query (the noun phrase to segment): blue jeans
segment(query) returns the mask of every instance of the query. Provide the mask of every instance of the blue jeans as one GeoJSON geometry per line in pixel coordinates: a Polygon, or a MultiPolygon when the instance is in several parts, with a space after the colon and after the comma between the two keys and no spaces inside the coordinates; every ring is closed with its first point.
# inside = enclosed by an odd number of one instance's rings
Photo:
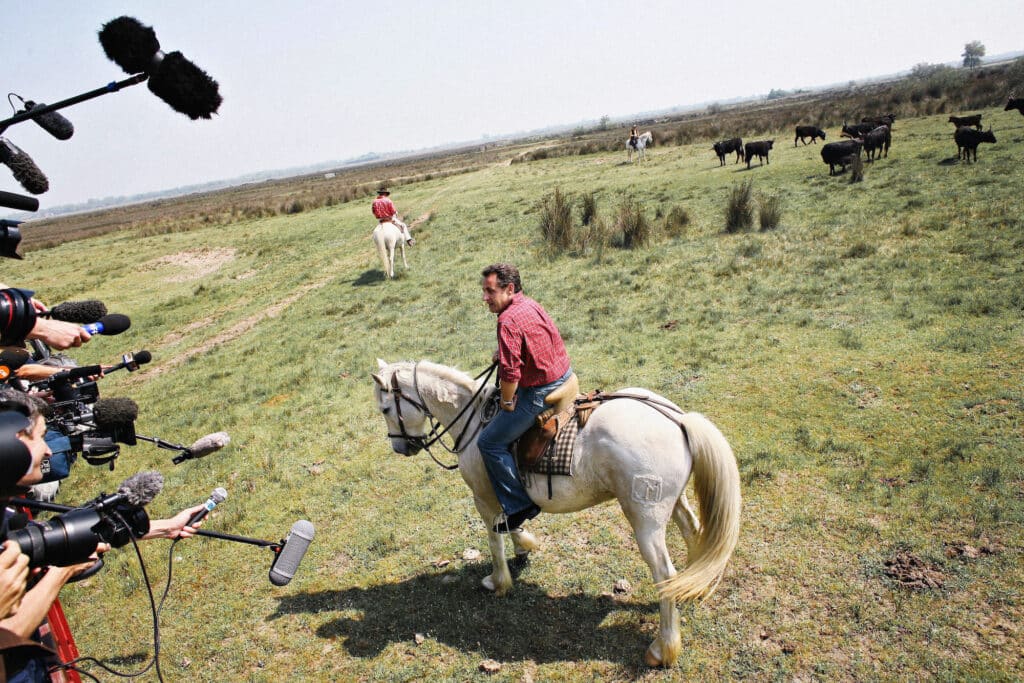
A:
{"type": "Polygon", "coordinates": [[[545,397],[564,383],[572,373],[571,367],[560,379],[546,385],[535,387],[519,387],[516,392],[516,405],[514,411],[499,410],[497,414],[481,432],[477,440],[477,444],[496,495],[506,515],[511,515],[534,505],[520,480],[514,457],[509,448],[510,444],[527,431],[536,418],[548,407],[544,402],[545,397]]]}

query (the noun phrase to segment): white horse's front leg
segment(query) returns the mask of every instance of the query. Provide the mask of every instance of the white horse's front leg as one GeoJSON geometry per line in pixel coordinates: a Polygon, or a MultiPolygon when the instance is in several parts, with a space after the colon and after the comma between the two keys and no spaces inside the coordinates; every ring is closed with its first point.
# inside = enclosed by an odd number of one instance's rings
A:
{"type": "Polygon", "coordinates": [[[513,582],[505,554],[505,545],[503,536],[492,530],[492,526],[500,511],[500,507],[495,507],[474,495],[474,502],[487,530],[488,542],[492,560],[492,573],[482,579],[481,583],[488,590],[493,592],[498,596],[503,596],[511,590],[513,582]]]}
{"type": "Polygon", "coordinates": [[[524,530],[512,531],[511,536],[513,541],[515,554],[516,558],[525,558],[531,552],[539,547],[539,543],[535,537],[529,532],[524,530]]]}

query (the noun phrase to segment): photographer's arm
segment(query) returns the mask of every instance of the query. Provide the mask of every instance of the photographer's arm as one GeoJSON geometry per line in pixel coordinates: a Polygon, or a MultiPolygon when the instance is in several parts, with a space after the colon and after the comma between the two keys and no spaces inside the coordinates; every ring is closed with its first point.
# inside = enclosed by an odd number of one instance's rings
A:
{"type": "Polygon", "coordinates": [[[16,543],[6,543],[3,551],[0,555],[0,618],[6,618],[16,612],[25,592],[28,569],[28,556],[24,555],[16,543]]]}
{"type": "Polygon", "coordinates": [[[26,338],[33,339],[39,339],[54,349],[63,350],[73,346],[77,347],[88,341],[91,337],[81,326],[71,323],[44,318],[37,318],[36,323],[26,338]]]}

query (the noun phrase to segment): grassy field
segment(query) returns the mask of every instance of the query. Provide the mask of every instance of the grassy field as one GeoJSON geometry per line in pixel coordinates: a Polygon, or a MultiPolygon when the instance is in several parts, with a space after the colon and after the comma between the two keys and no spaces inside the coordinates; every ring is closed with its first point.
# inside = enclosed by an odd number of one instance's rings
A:
{"type": "MultiPolygon", "coordinates": [[[[120,231],[32,252],[26,261],[8,265],[4,279],[37,290],[50,302],[97,297],[133,319],[132,329],[117,338],[99,338],[75,355],[82,362],[113,362],[122,351],[148,348],[155,361],[132,376],[120,372],[103,381],[103,397],[130,396],[142,406],[137,431],[184,443],[213,430],[227,430],[233,443],[220,454],[174,467],[165,453],[145,444],[124,451],[114,472],[79,463],[60,500],[82,502],[142,469],[160,469],[168,484],[148,509],[158,517],[203,500],[218,485],[231,494],[206,523],[211,530],[277,540],[298,517],[313,521],[318,534],[294,582],[282,589],[268,584],[269,551],[210,539],[182,542],[173,549],[173,585],[161,617],[163,674],[170,680],[751,680],[1015,679],[1023,665],[1024,388],[1024,318],[1023,117],[994,108],[983,110],[1000,142],[980,148],[978,164],[958,163],[946,114],[897,121],[890,157],[867,165],[863,183],[828,175],[817,145],[792,147],[791,129],[777,130],[769,166],[719,165],[708,140],[650,150],[647,166],[626,166],[624,150],[511,164],[496,158],[472,171],[406,183],[392,197],[408,219],[421,217],[408,269],[387,283],[372,250],[368,202],[340,203],[298,213],[217,222],[183,232],[120,231]],[[461,479],[420,456],[408,460],[392,453],[371,398],[374,361],[427,358],[477,373],[493,352],[493,319],[479,299],[479,269],[499,259],[519,264],[527,293],[541,301],[558,321],[584,389],[644,385],[712,418],[734,446],[743,482],[744,514],[739,547],[717,593],[701,605],[683,608],[684,656],[673,671],[647,670],[640,659],[657,626],[656,594],[620,511],[610,504],[572,516],[542,516],[530,525],[543,541],[508,597],[496,600],[478,586],[490,569],[483,528],[461,479]],[[589,247],[551,257],[541,244],[539,205],[557,188],[577,206],[589,194],[609,227],[625,199],[636,200],[655,230],[647,247],[589,247]],[[772,231],[725,232],[726,200],[746,180],[755,198],[778,197],[782,221],[772,231]],[[681,209],[690,222],[667,233],[664,218],[681,209]],[[624,577],[633,589],[617,594],[612,585],[624,577]],[[484,659],[501,665],[493,674],[479,670],[484,659]]],[[[136,559],[126,548],[108,555],[106,571],[62,593],[81,652],[135,668],[152,652],[149,609],[136,559]]],[[[150,579],[162,588],[169,545],[156,540],[143,547],[150,579]]],[[[686,559],[682,539],[674,529],[669,538],[678,567],[686,559]]]]}

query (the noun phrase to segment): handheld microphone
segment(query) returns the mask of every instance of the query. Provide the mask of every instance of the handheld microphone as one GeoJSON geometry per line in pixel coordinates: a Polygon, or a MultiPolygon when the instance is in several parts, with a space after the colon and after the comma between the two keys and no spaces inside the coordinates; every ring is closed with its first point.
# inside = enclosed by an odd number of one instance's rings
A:
{"type": "Polygon", "coordinates": [[[107,308],[103,302],[95,300],[71,301],[55,305],[45,315],[55,320],[83,325],[97,322],[107,315],[107,308]]]}
{"type": "Polygon", "coordinates": [[[24,189],[32,194],[42,194],[49,190],[48,179],[29,156],[22,150],[5,138],[0,138],[0,163],[6,164],[11,170],[14,177],[24,189]]]}
{"type": "Polygon", "coordinates": [[[149,76],[148,89],[173,108],[194,120],[198,118],[210,119],[222,102],[217,82],[177,51],[166,54],[160,50],[160,44],[152,28],[131,17],[121,16],[106,23],[99,32],[99,39],[106,55],[129,75],[144,72],[149,76]]]}
{"type": "Polygon", "coordinates": [[[203,519],[220,503],[226,500],[228,495],[226,490],[221,487],[214,489],[207,501],[204,503],[204,507],[192,516],[186,526],[194,526],[203,519]]]}
{"type": "Polygon", "coordinates": [[[269,570],[269,578],[271,583],[276,586],[283,586],[289,583],[297,570],[300,563],[314,537],[315,531],[313,524],[306,520],[299,520],[294,523],[290,531],[269,570]]]}
{"type": "Polygon", "coordinates": [[[180,454],[171,460],[173,464],[179,464],[185,460],[201,458],[221,449],[230,442],[230,436],[225,432],[216,432],[202,437],[197,440],[180,454]]]}
{"type": "Polygon", "coordinates": [[[102,494],[87,506],[99,510],[103,510],[124,503],[134,507],[142,507],[151,502],[162,489],[164,483],[163,476],[157,471],[140,472],[125,480],[118,489],[117,493],[109,495],[102,494]]]}
{"type": "Polygon", "coordinates": [[[81,326],[90,336],[99,334],[102,335],[116,335],[121,333],[130,328],[131,322],[129,317],[121,314],[114,313],[105,315],[96,322],[81,326]]]}
{"type": "Polygon", "coordinates": [[[105,370],[103,374],[108,374],[121,369],[126,369],[130,372],[136,371],[140,365],[149,363],[152,359],[151,353],[147,350],[141,350],[134,354],[128,353],[122,355],[122,362],[105,370]]]}
{"type": "MultiPolygon", "coordinates": [[[[71,138],[74,132],[73,124],[65,117],[55,111],[51,111],[46,113],[36,115],[31,117],[36,123],[54,137],[60,140],[67,140],[71,138]]],[[[24,102],[24,112],[31,114],[32,110],[46,108],[45,104],[35,102],[28,100],[24,102]]]]}
{"type": "Polygon", "coordinates": [[[21,211],[34,212],[38,210],[39,206],[39,202],[36,198],[9,192],[4,191],[0,191],[0,206],[21,211]]]}
{"type": "Polygon", "coordinates": [[[25,348],[14,346],[5,346],[0,348],[0,381],[5,380],[31,359],[31,355],[25,348]]]}

